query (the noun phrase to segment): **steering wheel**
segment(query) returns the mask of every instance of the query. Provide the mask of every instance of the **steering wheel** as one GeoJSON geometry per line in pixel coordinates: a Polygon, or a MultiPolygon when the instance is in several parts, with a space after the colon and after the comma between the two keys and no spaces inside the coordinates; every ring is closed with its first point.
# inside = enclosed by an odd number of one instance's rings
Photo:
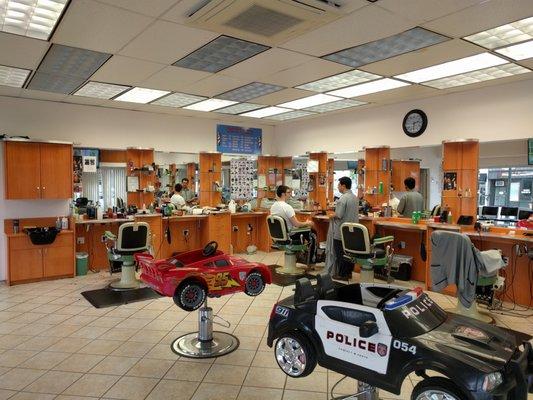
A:
{"type": "Polygon", "coordinates": [[[382,309],[387,301],[388,301],[396,297],[401,293],[405,291],[402,289],[394,289],[388,294],[380,300],[376,307],[378,309],[382,309]]]}
{"type": "Polygon", "coordinates": [[[207,257],[211,256],[216,253],[218,247],[218,243],[215,241],[211,241],[205,246],[202,252],[203,257],[207,257]]]}

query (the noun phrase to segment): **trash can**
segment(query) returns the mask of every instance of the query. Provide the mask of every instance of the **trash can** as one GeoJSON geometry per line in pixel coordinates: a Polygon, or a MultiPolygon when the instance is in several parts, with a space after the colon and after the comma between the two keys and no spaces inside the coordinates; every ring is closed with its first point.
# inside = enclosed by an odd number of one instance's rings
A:
{"type": "Polygon", "coordinates": [[[79,252],[77,253],[76,254],[76,275],[78,276],[85,275],[87,274],[88,266],[88,253],[84,252],[79,252]]]}

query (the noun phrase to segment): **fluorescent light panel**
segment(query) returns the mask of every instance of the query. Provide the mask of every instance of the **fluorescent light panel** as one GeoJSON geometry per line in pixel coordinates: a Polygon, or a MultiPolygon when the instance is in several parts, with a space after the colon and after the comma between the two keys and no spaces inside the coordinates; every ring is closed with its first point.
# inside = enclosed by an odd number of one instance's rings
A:
{"type": "Polygon", "coordinates": [[[158,90],[138,87],[135,87],[121,95],[115,98],[114,100],[119,101],[146,104],[171,92],[168,91],[158,90]]]}
{"type": "Polygon", "coordinates": [[[353,70],[347,72],[325,78],[298,86],[296,88],[318,92],[324,92],[333,90],[362,83],[380,78],[381,76],[358,70],[353,70]]]}
{"type": "Polygon", "coordinates": [[[256,104],[250,103],[241,103],[231,106],[227,107],[220,109],[219,108],[216,112],[228,114],[239,114],[255,110],[266,107],[265,105],[256,104]]]}
{"type": "Polygon", "coordinates": [[[296,100],[280,104],[279,107],[289,108],[294,109],[301,109],[311,107],[317,105],[333,102],[339,100],[340,98],[325,94],[318,94],[315,95],[296,100]]]}
{"type": "Polygon", "coordinates": [[[207,112],[232,105],[237,103],[235,101],[225,100],[212,98],[207,100],[184,107],[186,109],[199,111],[203,111],[207,112]]]}
{"type": "Polygon", "coordinates": [[[328,94],[341,97],[349,98],[356,97],[379,92],[393,89],[405,86],[411,85],[408,83],[388,78],[377,80],[353,86],[333,91],[328,93],[328,94]]]}
{"type": "Polygon", "coordinates": [[[202,71],[215,73],[220,71],[244,60],[254,56],[268,49],[270,47],[259,44],[242,40],[227,36],[222,35],[200,48],[172,64],[179,67],[202,71]]]}
{"type": "Polygon", "coordinates": [[[153,102],[151,104],[162,106],[175,107],[181,107],[185,106],[202,101],[208,98],[207,97],[186,94],[182,93],[172,93],[153,102]]]}
{"type": "Polygon", "coordinates": [[[532,72],[528,69],[512,63],[502,65],[474,71],[463,74],[453,76],[431,81],[425,82],[424,85],[439,89],[443,89],[476,83],[525,73],[532,72]]]}
{"type": "Polygon", "coordinates": [[[66,5],[68,0],[0,0],[0,31],[44,40],[48,40],[50,35],[54,28],[66,5]]]}
{"type": "Polygon", "coordinates": [[[322,58],[356,68],[360,66],[389,58],[433,45],[449,40],[449,38],[422,28],[416,27],[402,33],[350,48],[328,55],[322,57],[322,58]]]}
{"type": "Polygon", "coordinates": [[[521,20],[506,24],[484,31],[464,37],[464,39],[490,49],[494,49],[505,46],[533,39],[533,17],[529,17],[521,20]]]}
{"type": "Polygon", "coordinates": [[[273,115],[280,114],[286,112],[292,111],[292,110],[275,106],[271,106],[273,107],[269,107],[258,110],[253,111],[242,114],[240,115],[244,116],[256,118],[261,118],[268,117],[273,115]]]}
{"type": "Polygon", "coordinates": [[[81,96],[94,98],[105,99],[110,99],[118,95],[126,90],[130,89],[130,86],[121,85],[105,83],[90,81],[73,94],[77,96],[81,96]]]}
{"type": "Polygon", "coordinates": [[[21,88],[24,84],[31,71],[25,69],[21,69],[7,66],[0,65],[0,85],[21,88]]]}
{"type": "Polygon", "coordinates": [[[508,61],[497,56],[487,53],[479,54],[440,64],[399,75],[395,76],[397,78],[417,83],[424,82],[450,76],[477,70],[507,63],[508,61]]]}
{"type": "Polygon", "coordinates": [[[224,93],[217,96],[217,98],[236,101],[243,102],[248,100],[266,95],[284,89],[284,87],[282,86],[257,82],[254,82],[243,86],[224,93]]]}
{"type": "Polygon", "coordinates": [[[515,60],[521,60],[531,58],[533,57],[533,40],[527,42],[511,46],[497,50],[495,51],[499,53],[515,60]]]}
{"type": "Polygon", "coordinates": [[[343,99],[345,100],[341,100],[333,102],[315,106],[303,109],[304,111],[308,111],[320,113],[328,112],[348,108],[363,105],[368,103],[354,100],[349,100],[343,99]]]}
{"type": "Polygon", "coordinates": [[[280,120],[280,121],[299,118],[311,115],[315,115],[316,114],[312,112],[297,110],[299,111],[292,111],[275,115],[273,116],[268,117],[268,119],[276,120],[280,120]]]}

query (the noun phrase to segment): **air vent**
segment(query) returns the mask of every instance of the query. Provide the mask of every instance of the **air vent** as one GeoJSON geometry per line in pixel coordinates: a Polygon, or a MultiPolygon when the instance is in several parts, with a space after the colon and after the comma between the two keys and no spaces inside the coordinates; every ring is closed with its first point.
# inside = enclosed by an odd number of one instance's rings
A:
{"type": "Polygon", "coordinates": [[[341,17],[341,9],[337,4],[326,2],[322,0],[212,0],[201,7],[189,17],[186,23],[192,26],[271,46],[280,44],[292,38],[341,17]]]}

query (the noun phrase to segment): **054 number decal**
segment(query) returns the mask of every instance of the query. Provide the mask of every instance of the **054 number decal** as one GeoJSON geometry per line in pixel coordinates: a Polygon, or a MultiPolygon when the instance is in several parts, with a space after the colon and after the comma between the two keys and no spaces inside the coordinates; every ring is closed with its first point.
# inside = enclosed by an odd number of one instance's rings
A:
{"type": "Polygon", "coordinates": [[[393,348],[396,349],[406,352],[413,353],[411,354],[415,355],[417,350],[416,346],[410,344],[399,340],[394,340],[392,344],[393,348]]]}

